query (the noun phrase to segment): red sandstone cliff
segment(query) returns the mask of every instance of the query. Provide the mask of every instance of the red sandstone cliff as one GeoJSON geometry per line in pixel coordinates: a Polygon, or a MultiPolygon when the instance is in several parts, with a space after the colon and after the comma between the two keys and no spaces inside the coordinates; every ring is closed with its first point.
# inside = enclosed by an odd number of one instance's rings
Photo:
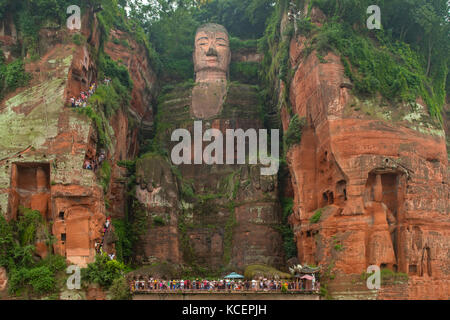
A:
{"type": "MultiPolygon", "coordinates": [[[[2,102],[0,108],[0,125],[2,129],[8,127],[0,147],[0,165],[2,172],[0,179],[0,210],[7,212],[7,218],[15,218],[19,205],[39,210],[46,220],[53,223],[51,232],[58,239],[53,246],[56,253],[66,256],[70,262],[82,265],[94,261],[95,243],[101,240],[106,215],[123,216],[125,203],[124,169],[117,166],[117,161],[134,158],[138,152],[138,131],[142,126],[151,127],[153,119],[150,102],[156,78],[150,67],[144,47],[132,39],[131,35],[120,35],[128,38],[129,48],[113,46],[111,37],[105,40],[106,53],[110,53],[113,60],[121,59],[127,66],[134,84],[130,106],[123,105],[104,126],[112,141],[107,154],[107,161],[112,164],[111,181],[105,193],[100,184],[98,172],[82,169],[84,158],[96,158],[98,137],[95,125],[87,116],[79,114],[66,106],[69,97],[78,96],[81,90],[87,91],[91,83],[100,81],[94,54],[99,49],[101,39],[96,14],[91,11],[83,16],[81,34],[87,41],[77,45],[71,41],[74,33],[64,29],[41,29],[40,34],[41,60],[26,64],[26,70],[33,75],[32,81],[27,88],[21,88],[10,94],[2,102]],[[109,199],[110,209],[105,210],[105,199],[109,199]]],[[[3,26],[1,35],[15,40],[14,28],[3,26]]],[[[37,242],[38,254],[44,257],[47,253],[46,246],[37,242]]],[[[114,245],[108,244],[105,249],[114,250],[114,245]]],[[[111,29],[112,36],[120,33],[111,29]]]]}
{"type": "MultiPolygon", "coordinates": [[[[450,194],[445,136],[438,125],[435,129],[424,128],[410,120],[408,114],[411,110],[407,105],[393,106],[385,114],[402,113],[398,117],[380,116],[372,111],[376,108],[382,109],[377,100],[363,101],[352,94],[350,81],[344,76],[344,70],[339,57],[332,53],[325,56],[325,63],[320,62],[314,52],[308,55],[303,44],[306,39],[300,35],[292,39],[290,49],[290,59],[295,75],[288,90],[293,113],[306,119],[300,143],[289,149],[287,157],[294,194],[294,208],[290,221],[294,231],[300,262],[321,265],[336,275],[336,279],[330,283],[330,291],[337,297],[346,290],[346,299],[361,289],[348,279],[356,279],[372,264],[409,274],[408,284],[384,288],[373,297],[384,298],[410,298],[447,299],[450,295],[450,272],[449,263],[450,241],[450,194]],[[312,223],[310,219],[314,214],[321,215],[318,223],[312,223]]],[[[432,123],[429,113],[419,100],[420,116],[432,123]]],[[[285,109],[281,111],[283,127],[287,131],[290,119],[285,109]]]]}

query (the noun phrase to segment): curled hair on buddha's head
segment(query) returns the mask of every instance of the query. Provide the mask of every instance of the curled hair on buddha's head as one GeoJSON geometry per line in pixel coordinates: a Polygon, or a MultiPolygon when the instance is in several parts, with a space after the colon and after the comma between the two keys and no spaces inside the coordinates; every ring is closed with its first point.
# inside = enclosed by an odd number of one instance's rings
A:
{"type": "Polygon", "coordinates": [[[220,32],[224,32],[229,38],[229,36],[228,32],[224,26],[219,24],[213,23],[207,23],[202,25],[197,29],[196,34],[197,34],[202,31],[209,31],[220,32]]]}

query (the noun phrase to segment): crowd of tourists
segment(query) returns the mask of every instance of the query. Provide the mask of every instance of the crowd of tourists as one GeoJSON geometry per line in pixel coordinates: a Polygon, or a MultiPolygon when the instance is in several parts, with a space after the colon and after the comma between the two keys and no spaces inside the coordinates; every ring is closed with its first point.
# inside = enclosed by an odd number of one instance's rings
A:
{"type": "Polygon", "coordinates": [[[95,82],[90,85],[88,91],[82,91],[79,96],[77,99],[73,95],[70,99],[70,103],[73,108],[78,108],[80,107],[85,108],[87,104],[88,99],[94,94],[97,87],[95,82]]]}
{"type": "MultiPolygon", "coordinates": [[[[69,100],[71,107],[76,108],[80,108],[78,107],[85,108],[87,105],[88,99],[94,94],[97,88],[97,86],[95,82],[94,82],[88,87],[90,88],[86,91],[82,91],[78,97],[72,96],[69,100]]],[[[109,85],[111,81],[111,79],[107,77],[102,81],[104,85],[109,85]]]]}
{"type": "Polygon", "coordinates": [[[135,279],[131,281],[130,288],[132,292],[148,292],[163,291],[167,292],[188,291],[227,291],[281,291],[318,291],[320,288],[320,283],[317,281],[313,281],[312,285],[308,285],[304,282],[273,280],[264,279],[260,280],[216,280],[212,281],[208,280],[162,280],[150,278],[148,279],[135,279]],[[286,288],[283,290],[282,287],[286,288]]]}
{"type": "MultiPolygon", "coordinates": [[[[71,107],[76,108],[86,108],[88,100],[95,92],[98,87],[94,81],[89,87],[88,91],[81,91],[79,98],[71,97],[69,100],[71,107]]],[[[83,163],[83,169],[96,171],[100,167],[102,163],[106,158],[105,152],[103,150],[96,159],[94,158],[86,156],[86,157],[83,163]]],[[[106,85],[110,85],[111,79],[106,77],[102,82],[102,83],[106,85]]]]}

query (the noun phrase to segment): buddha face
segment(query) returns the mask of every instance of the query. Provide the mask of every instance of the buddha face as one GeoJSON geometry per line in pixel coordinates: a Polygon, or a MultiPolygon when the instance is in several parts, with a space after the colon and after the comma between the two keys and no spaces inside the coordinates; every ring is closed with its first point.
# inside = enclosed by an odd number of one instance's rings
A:
{"type": "MultiPolygon", "coordinates": [[[[226,78],[231,58],[231,54],[229,46],[229,38],[225,28],[219,25],[210,24],[198,29],[195,39],[194,63],[195,73],[218,73],[221,74],[226,78]]],[[[203,78],[206,76],[203,74],[203,78]]]]}

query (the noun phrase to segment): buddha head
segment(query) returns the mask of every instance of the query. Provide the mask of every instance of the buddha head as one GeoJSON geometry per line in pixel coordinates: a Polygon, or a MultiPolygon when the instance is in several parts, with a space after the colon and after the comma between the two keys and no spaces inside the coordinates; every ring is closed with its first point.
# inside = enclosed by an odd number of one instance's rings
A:
{"type": "Polygon", "coordinates": [[[226,80],[231,58],[231,54],[229,44],[229,38],[227,30],[221,25],[210,23],[198,27],[195,38],[195,49],[193,55],[194,65],[194,69],[196,77],[196,82],[207,82],[219,80],[226,80]]]}

